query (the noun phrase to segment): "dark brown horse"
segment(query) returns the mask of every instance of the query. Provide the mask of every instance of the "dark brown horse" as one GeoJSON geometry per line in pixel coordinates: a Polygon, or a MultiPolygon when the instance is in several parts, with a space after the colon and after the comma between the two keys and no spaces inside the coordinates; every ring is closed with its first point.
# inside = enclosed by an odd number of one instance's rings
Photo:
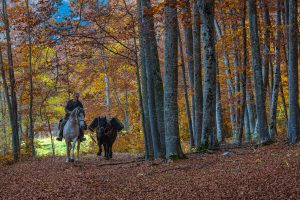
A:
{"type": "Polygon", "coordinates": [[[93,120],[93,122],[89,125],[89,129],[92,131],[96,131],[97,138],[97,142],[99,149],[98,153],[96,154],[100,157],[102,153],[102,149],[101,145],[104,145],[105,159],[108,160],[112,158],[112,147],[117,137],[119,131],[123,130],[123,125],[118,119],[114,118],[110,119],[112,120],[107,120],[107,118],[105,117],[98,117],[93,120]]]}

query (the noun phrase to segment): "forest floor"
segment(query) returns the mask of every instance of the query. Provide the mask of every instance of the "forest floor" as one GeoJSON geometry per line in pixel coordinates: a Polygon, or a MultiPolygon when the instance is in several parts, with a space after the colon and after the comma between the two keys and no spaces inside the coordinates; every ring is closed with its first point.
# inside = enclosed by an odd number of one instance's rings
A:
{"type": "Polygon", "coordinates": [[[212,151],[205,154],[189,154],[187,159],[169,163],[158,161],[144,161],[136,156],[127,154],[115,154],[113,159],[109,161],[92,156],[86,156],[74,163],[65,163],[65,157],[45,157],[23,160],[16,164],[0,166],[0,199],[23,199],[131,199],[257,199],[300,199],[300,145],[290,146],[280,142],[272,145],[257,148],[253,147],[212,151]]]}

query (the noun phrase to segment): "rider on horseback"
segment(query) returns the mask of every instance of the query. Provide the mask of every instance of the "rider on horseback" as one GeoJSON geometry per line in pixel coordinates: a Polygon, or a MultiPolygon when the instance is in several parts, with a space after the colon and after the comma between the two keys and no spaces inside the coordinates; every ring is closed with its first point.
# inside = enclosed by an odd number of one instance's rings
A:
{"type": "MultiPolygon", "coordinates": [[[[75,108],[79,107],[83,108],[83,104],[79,101],[79,93],[75,92],[74,94],[74,98],[73,100],[69,100],[66,107],[65,106],[65,111],[66,113],[64,119],[61,120],[59,126],[59,137],[55,139],[62,142],[63,134],[63,130],[65,125],[68,120],[71,113],[75,108]]],[[[80,128],[80,133],[79,138],[81,141],[85,141],[86,139],[84,137],[83,129],[80,128]]]]}

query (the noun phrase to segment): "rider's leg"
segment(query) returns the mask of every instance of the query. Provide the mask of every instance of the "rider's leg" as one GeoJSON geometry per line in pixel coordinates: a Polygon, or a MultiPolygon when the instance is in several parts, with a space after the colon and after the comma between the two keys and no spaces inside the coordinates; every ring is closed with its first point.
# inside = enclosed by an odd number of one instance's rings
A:
{"type": "Polygon", "coordinates": [[[80,128],[80,132],[78,138],[81,142],[85,141],[86,139],[84,136],[84,132],[83,128],[80,128]]]}
{"type": "Polygon", "coordinates": [[[62,141],[63,135],[63,129],[67,121],[68,120],[64,118],[60,123],[59,128],[59,137],[55,139],[57,140],[60,141],[62,141]]]}

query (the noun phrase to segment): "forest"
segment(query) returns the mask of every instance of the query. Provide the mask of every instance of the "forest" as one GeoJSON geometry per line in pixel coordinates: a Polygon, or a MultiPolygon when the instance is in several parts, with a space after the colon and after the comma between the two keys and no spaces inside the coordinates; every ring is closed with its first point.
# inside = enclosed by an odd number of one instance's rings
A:
{"type": "MultiPolygon", "coordinates": [[[[0,178],[0,199],[22,198],[25,193],[17,193],[15,197],[8,195],[11,189],[5,178],[10,179],[9,170],[19,170],[18,176],[25,176],[21,171],[31,174],[32,169],[40,165],[42,171],[49,167],[49,161],[61,174],[66,169],[71,170],[68,176],[78,181],[94,188],[100,187],[87,166],[102,174],[118,172],[122,175],[114,175],[111,180],[102,179],[101,186],[105,187],[104,181],[117,181],[118,192],[106,191],[104,197],[129,200],[136,187],[141,199],[156,198],[160,199],[177,198],[199,199],[201,193],[203,199],[227,198],[232,199],[261,197],[261,199],[296,199],[300,197],[299,166],[300,115],[299,98],[299,5],[297,0],[121,0],[2,0],[0,7],[0,122],[1,129],[0,147],[0,178]],[[59,121],[64,117],[66,103],[73,98],[74,93],[78,92],[85,111],[85,120],[88,125],[98,116],[117,117],[124,125],[124,129],[119,133],[113,148],[117,156],[111,161],[97,162],[97,158],[89,158],[98,151],[94,133],[85,130],[86,141],[82,142],[82,160],[69,166],[60,166],[61,158],[66,155],[66,143],[57,141],[59,121]],[[193,186],[187,189],[191,193],[185,194],[183,189],[197,180],[198,187],[208,180],[211,194],[201,187],[193,197],[193,186]],[[236,162],[240,162],[238,166],[240,180],[236,181],[233,175],[223,177],[222,168],[231,170],[236,167],[236,162]],[[72,173],[79,169],[88,175],[92,183],[84,182],[72,173]],[[128,191],[119,191],[124,185],[123,175],[128,174],[131,181],[128,191]],[[246,184],[248,189],[235,191],[227,185],[231,182],[236,186],[246,184]],[[148,181],[150,193],[139,185],[143,178],[148,181]],[[179,181],[164,183],[164,177],[169,180],[174,172],[179,181]],[[278,183],[272,189],[264,188],[262,178],[267,184],[278,183]],[[243,173],[252,174],[247,183],[242,182],[243,173]],[[170,191],[161,196],[160,188],[165,184],[170,191]],[[250,193],[256,189],[253,184],[263,187],[262,192],[250,193]],[[269,178],[276,174],[282,175],[282,180],[269,178]],[[222,184],[212,181],[223,178],[222,184]],[[155,176],[155,181],[150,182],[149,176],[155,176]],[[289,186],[284,185],[285,181],[292,180],[289,186]],[[261,170],[261,174],[256,174],[255,170],[261,170]],[[217,191],[216,186],[225,189],[217,191]],[[1,190],[1,181],[5,184],[1,190]],[[185,181],[182,176],[189,177],[185,181]],[[12,164],[13,168],[5,167],[12,164]]],[[[54,194],[44,188],[38,197],[43,198],[54,194]]],[[[33,194],[32,187],[23,182],[28,193],[33,194]]],[[[11,187],[20,187],[16,180],[11,187]]],[[[93,197],[91,191],[79,190],[87,193],[93,197]]],[[[68,199],[72,196],[54,196],[68,199]]]]}

